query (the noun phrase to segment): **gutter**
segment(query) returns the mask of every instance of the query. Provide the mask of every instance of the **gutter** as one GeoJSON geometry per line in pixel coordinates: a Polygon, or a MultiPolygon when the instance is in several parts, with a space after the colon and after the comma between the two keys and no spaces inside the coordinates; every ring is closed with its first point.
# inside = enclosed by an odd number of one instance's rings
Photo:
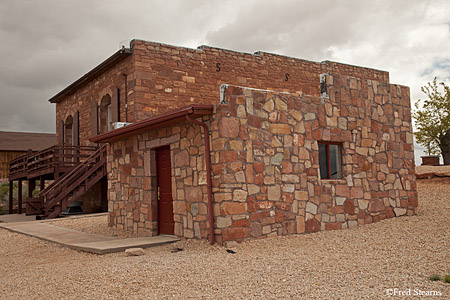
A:
{"type": "Polygon", "coordinates": [[[213,245],[215,241],[214,226],[213,206],[212,197],[212,191],[211,168],[210,147],[209,134],[209,130],[207,125],[203,122],[193,119],[192,119],[190,115],[186,115],[185,119],[189,122],[202,126],[204,130],[205,157],[205,163],[207,175],[207,179],[208,201],[208,207],[209,229],[209,236],[210,244],[213,245]]]}
{"type": "Polygon", "coordinates": [[[153,129],[158,128],[179,122],[184,121],[186,115],[191,115],[195,118],[199,117],[203,115],[211,115],[213,110],[213,105],[193,104],[191,105],[171,111],[146,119],[109,132],[92,137],[89,140],[96,143],[104,143],[118,140],[153,129]]]}

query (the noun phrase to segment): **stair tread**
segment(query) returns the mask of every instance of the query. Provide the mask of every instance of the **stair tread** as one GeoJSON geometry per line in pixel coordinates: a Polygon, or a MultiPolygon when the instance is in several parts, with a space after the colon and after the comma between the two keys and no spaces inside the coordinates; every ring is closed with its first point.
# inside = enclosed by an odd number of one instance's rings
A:
{"type": "MultiPolygon", "coordinates": [[[[50,218],[55,217],[61,213],[62,208],[65,207],[76,200],[106,175],[106,163],[103,158],[100,158],[101,153],[106,151],[105,147],[100,149],[86,159],[91,161],[90,162],[77,170],[78,173],[72,173],[71,178],[72,184],[76,182],[75,175],[82,179],[85,176],[83,180],[69,191],[67,191],[67,186],[57,187],[51,191],[49,191],[46,197],[46,203],[54,202],[50,207],[45,207],[44,212],[45,210],[44,218],[50,218]],[[64,205],[59,201],[65,201],[64,205]],[[59,194],[61,199],[58,198],[59,194]],[[87,172],[89,175],[86,176],[87,172]]],[[[63,177],[60,182],[64,182],[63,177]]]]}

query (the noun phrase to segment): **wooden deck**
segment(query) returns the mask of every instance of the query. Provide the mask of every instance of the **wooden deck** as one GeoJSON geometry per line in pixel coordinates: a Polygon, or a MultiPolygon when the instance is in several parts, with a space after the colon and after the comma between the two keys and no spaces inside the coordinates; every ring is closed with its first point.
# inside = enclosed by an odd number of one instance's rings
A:
{"type": "Polygon", "coordinates": [[[81,196],[94,184],[106,176],[106,147],[82,146],[68,146],[56,145],[38,152],[30,152],[14,159],[10,162],[9,177],[10,186],[9,207],[9,213],[22,213],[23,209],[23,204],[27,204],[25,210],[27,214],[40,214],[45,212],[45,217],[51,213],[55,216],[72,201],[81,196]],[[18,181],[17,187],[18,191],[17,208],[13,200],[13,182],[18,181]],[[28,197],[23,200],[22,193],[22,181],[28,181],[28,197]],[[33,192],[36,186],[36,180],[40,181],[40,190],[39,195],[33,197],[33,192]],[[46,187],[46,180],[53,181],[50,185],[46,187]]]}
{"type": "Polygon", "coordinates": [[[68,146],[56,145],[35,153],[28,153],[15,159],[10,162],[9,180],[32,179],[44,176],[49,180],[56,179],[60,175],[71,170],[77,165],[85,160],[97,150],[97,147],[89,146],[68,146]]]}
{"type": "Polygon", "coordinates": [[[34,200],[34,210],[30,209],[31,214],[38,214],[43,213],[41,218],[53,218],[58,216],[61,212],[66,210],[68,205],[79,198],[104,177],[106,176],[106,146],[104,146],[99,148],[87,159],[80,163],[58,180],[56,180],[50,185],[40,192],[38,197],[30,199],[28,200],[34,200]],[[38,207],[36,202],[40,202],[43,207],[38,207]]]}

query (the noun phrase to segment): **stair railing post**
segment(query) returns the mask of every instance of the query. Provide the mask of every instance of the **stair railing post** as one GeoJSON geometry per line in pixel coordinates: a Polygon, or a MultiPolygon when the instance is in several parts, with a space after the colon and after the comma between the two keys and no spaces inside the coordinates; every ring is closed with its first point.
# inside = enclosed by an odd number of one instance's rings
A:
{"type": "Polygon", "coordinates": [[[30,173],[31,169],[31,157],[33,153],[32,149],[28,149],[26,157],[24,159],[23,164],[24,164],[23,168],[27,175],[30,173]]]}
{"type": "Polygon", "coordinates": [[[40,192],[45,189],[45,180],[43,176],[40,176],[39,183],[40,181],[40,192]]]}
{"type": "Polygon", "coordinates": [[[59,145],[58,145],[56,149],[55,148],[54,153],[56,153],[58,158],[57,159],[57,166],[58,166],[55,171],[56,171],[54,177],[55,181],[58,177],[59,179],[60,169],[62,169],[64,166],[64,159],[63,150],[63,146],[59,145]]]}
{"type": "MultiPolygon", "coordinates": [[[[29,199],[33,198],[33,191],[35,190],[36,184],[36,180],[34,179],[29,179],[28,182],[28,197],[29,199]]],[[[26,207],[28,207],[28,199],[25,204],[26,204],[26,207]]]]}
{"type": "Polygon", "coordinates": [[[34,179],[29,179],[28,182],[28,197],[31,198],[33,197],[33,191],[35,190],[36,184],[36,180],[34,179]]]}
{"type": "Polygon", "coordinates": [[[12,214],[13,212],[13,189],[14,191],[13,186],[13,180],[10,180],[9,183],[9,214],[12,214]]]}
{"type": "Polygon", "coordinates": [[[18,214],[22,214],[22,179],[19,179],[18,182],[18,207],[17,212],[18,214]]]}
{"type": "Polygon", "coordinates": [[[41,214],[45,206],[44,205],[44,197],[41,197],[40,194],[45,188],[45,178],[42,176],[41,175],[39,179],[40,189],[39,193],[40,203],[40,214],[41,214]]]}

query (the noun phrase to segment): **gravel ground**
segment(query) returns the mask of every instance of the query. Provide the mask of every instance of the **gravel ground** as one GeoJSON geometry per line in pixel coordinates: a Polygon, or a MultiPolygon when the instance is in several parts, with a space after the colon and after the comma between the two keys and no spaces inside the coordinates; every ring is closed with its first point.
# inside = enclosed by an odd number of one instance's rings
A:
{"type": "MultiPolygon", "coordinates": [[[[205,241],[186,241],[145,250],[145,256],[129,257],[122,253],[99,256],[67,249],[26,236],[0,230],[0,237],[3,242],[0,247],[0,299],[7,299],[450,299],[450,284],[430,281],[428,277],[435,273],[442,275],[450,273],[450,178],[418,181],[420,207],[418,216],[396,218],[352,229],[244,242],[235,248],[236,254],[228,254],[223,247],[211,246],[205,241]],[[386,290],[395,288],[404,291],[439,291],[443,296],[386,296],[386,290]],[[175,246],[185,250],[175,253],[170,252],[175,246]]],[[[87,217],[76,222],[98,222],[87,217]]]]}
{"type": "Polygon", "coordinates": [[[450,174],[450,166],[447,166],[442,165],[438,166],[416,166],[416,174],[431,173],[437,173],[450,174]]]}
{"type": "Polygon", "coordinates": [[[416,169],[416,174],[420,175],[421,174],[427,174],[432,173],[443,176],[449,176],[450,174],[450,165],[430,166],[427,165],[423,166],[416,166],[415,171],[416,169]]]}
{"type": "Polygon", "coordinates": [[[103,215],[101,216],[92,216],[81,218],[58,219],[54,221],[45,221],[48,223],[55,226],[63,227],[92,234],[96,234],[115,237],[120,239],[123,238],[128,238],[144,236],[148,236],[148,234],[134,234],[126,231],[120,230],[113,228],[107,226],[108,222],[108,215],[103,215]]]}

